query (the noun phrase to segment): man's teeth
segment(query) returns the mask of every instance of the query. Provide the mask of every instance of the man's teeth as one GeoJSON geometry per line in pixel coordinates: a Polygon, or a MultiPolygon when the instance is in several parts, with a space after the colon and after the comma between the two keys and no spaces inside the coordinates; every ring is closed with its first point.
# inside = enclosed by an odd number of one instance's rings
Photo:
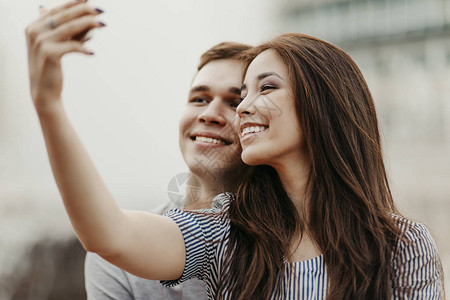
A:
{"type": "Polygon", "coordinates": [[[262,126],[250,126],[252,127],[247,127],[243,129],[242,134],[242,136],[244,136],[251,133],[258,133],[266,130],[266,127],[262,126]]]}
{"type": "Polygon", "coordinates": [[[219,140],[217,139],[200,136],[197,136],[195,140],[198,141],[204,142],[207,143],[212,143],[220,145],[224,145],[225,144],[224,141],[219,140]]]}

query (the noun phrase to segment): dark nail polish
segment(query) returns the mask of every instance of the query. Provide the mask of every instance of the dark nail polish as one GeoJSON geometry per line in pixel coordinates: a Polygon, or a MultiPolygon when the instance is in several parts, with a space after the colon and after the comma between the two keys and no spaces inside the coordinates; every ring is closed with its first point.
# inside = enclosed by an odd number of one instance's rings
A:
{"type": "Polygon", "coordinates": [[[97,23],[101,26],[99,27],[103,27],[107,25],[106,24],[100,21],[97,23]]]}
{"type": "Polygon", "coordinates": [[[96,11],[101,14],[101,13],[105,13],[104,12],[103,10],[99,8],[95,8],[96,11]]]}

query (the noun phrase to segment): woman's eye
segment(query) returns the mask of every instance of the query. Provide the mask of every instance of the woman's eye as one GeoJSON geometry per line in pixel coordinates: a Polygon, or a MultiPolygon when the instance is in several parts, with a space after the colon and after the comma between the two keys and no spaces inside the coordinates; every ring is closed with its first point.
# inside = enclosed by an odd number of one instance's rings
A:
{"type": "Polygon", "coordinates": [[[276,89],[276,86],[268,84],[265,84],[261,86],[260,91],[261,92],[268,91],[266,90],[276,89]]]}

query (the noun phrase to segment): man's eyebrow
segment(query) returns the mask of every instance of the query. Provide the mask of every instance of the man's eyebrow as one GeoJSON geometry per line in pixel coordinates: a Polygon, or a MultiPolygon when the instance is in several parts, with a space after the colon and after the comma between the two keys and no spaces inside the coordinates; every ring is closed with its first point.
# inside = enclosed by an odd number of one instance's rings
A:
{"type": "Polygon", "coordinates": [[[258,81],[259,81],[267,77],[271,76],[275,76],[282,80],[284,79],[281,76],[274,72],[264,72],[266,73],[262,73],[257,76],[258,81]]]}
{"type": "MultiPolygon", "coordinates": [[[[191,93],[196,92],[207,92],[211,90],[209,86],[203,85],[198,86],[192,87],[190,91],[191,93]]],[[[239,88],[235,87],[230,87],[227,91],[233,94],[240,94],[241,90],[239,88]]]]}
{"type": "Polygon", "coordinates": [[[232,87],[228,89],[230,90],[229,91],[230,93],[240,95],[241,91],[242,90],[236,87],[232,87]]]}
{"type": "Polygon", "coordinates": [[[204,85],[199,85],[201,86],[196,86],[191,88],[190,92],[192,93],[193,92],[199,92],[210,91],[210,88],[208,86],[204,85]]]}

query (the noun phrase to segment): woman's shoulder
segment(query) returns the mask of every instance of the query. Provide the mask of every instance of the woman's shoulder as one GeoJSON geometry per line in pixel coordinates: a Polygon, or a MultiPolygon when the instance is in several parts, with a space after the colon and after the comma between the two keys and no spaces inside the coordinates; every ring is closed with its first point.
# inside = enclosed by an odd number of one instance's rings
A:
{"type": "Polygon", "coordinates": [[[207,209],[191,210],[190,209],[174,208],[166,212],[166,213],[163,215],[172,219],[179,225],[185,224],[186,225],[190,224],[193,225],[197,224],[202,227],[218,226],[226,228],[229,222],[227,211],[229,207],[230,201],[232,201],[234,194],[232,193],[223,193],[218,195],[213,199],[211,208],[207,209]]]}
{"type": "Polygon", "coordinates": [[[398,226],[399,232],[397,243],[393,258],[393,265],[394,269],[399,269],[405,275],[412,275],[420,271],[423,274],[428,274],[429,279],[437,280],[440,277],[442,268],[438,252],[437,246],[429,230],[425,225],[421,223],[402,216],[393,215],[394,220],[398,226]]]}
{"type": "Polygon", "coordinates": [[[442,268],[436,244],[427,227],[421,223],[402,216],[392,215],[399,229],[398,241],[392,258],[393,284],[395,299],[407,299],[411,298],[424,299],[439,299],[442,289],[442,268]]]}
{"type": "Polygon", "coordinates": [[[403,216],[392,214],[392,216],[399,230],[399,244],[409,244],[424,245],[428,245],[434,248],[436,248],[435,242],[428,228],[424,224],[410,219],[403,216]]]}
{"type": "Polygon", "coordinates": [[[230,202],[234,200],[235,196],[235,194],[234,193],[226,192],[224,193],[218,194],[213,200],[212,206],[212,210],[215,211],[219,212],[221,211],[228,210],[229,206],[230,206],[230,202]]]}

